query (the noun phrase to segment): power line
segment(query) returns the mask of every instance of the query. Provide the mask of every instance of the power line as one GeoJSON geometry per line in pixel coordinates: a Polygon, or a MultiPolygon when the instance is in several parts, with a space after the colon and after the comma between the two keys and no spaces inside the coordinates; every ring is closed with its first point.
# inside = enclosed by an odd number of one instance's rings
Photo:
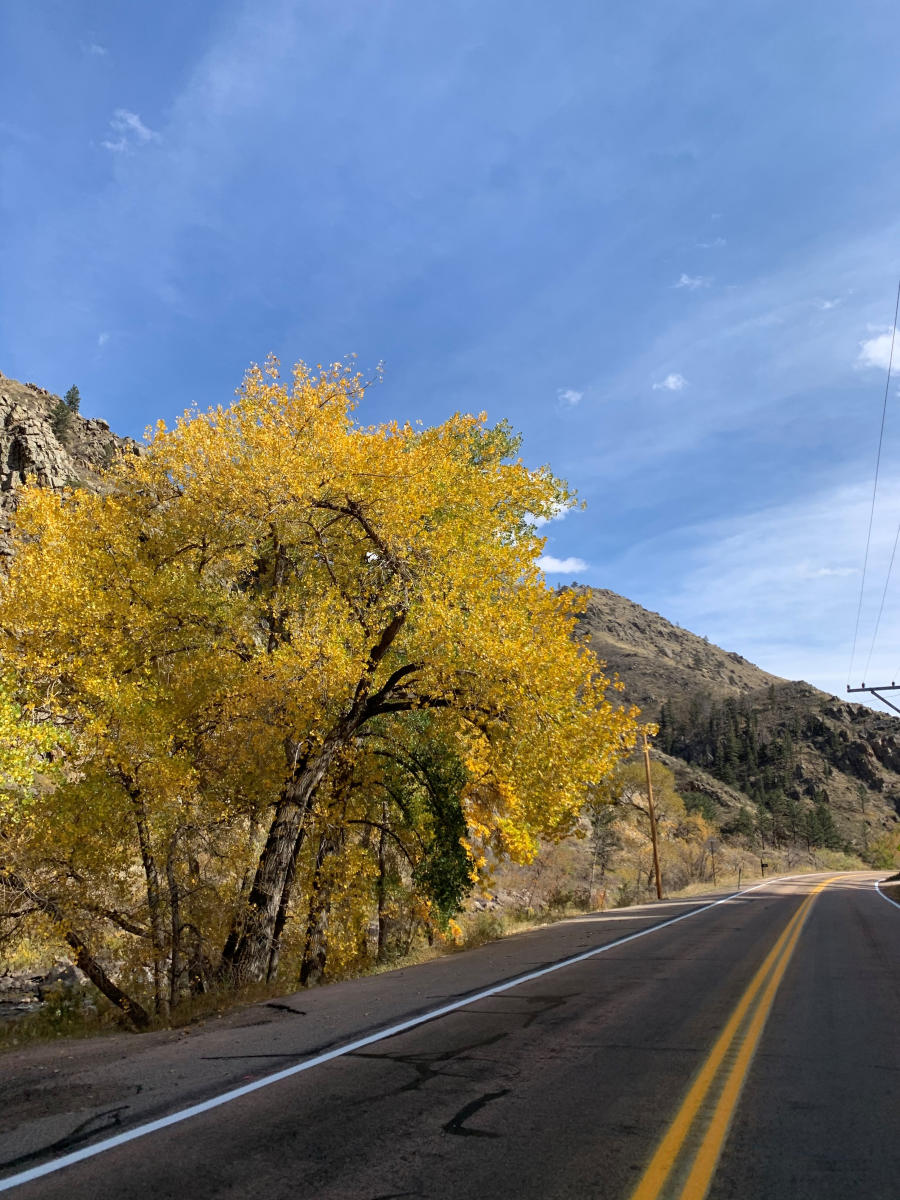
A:
{"type": "MultiPolygon", "coordinates": [[[[900,312],[900,281],[898,281],[897,299],[895,305],[895,314],[892,327],[888,371],[884,395],[871,504],[868,524],[865,553],[856,620],[848,676],[848,687],[852,674],[856,651],[864,594],[880,467],[895,341],[898,316],[900,312]]],[[[880,623],[881,609],[877,619],[880,623]]],[[[882,610],[884,603],[884,593],[882,599],[882,610]]],[[[892,553],[891,566],[894,557],[892,553]]],[[[876,622],[876,636],[878,627],[876,622]]],[[[869,660],[872,652],[870,648],[869,660]]],[[[874,649],[874,636],[872,646],[874,649]]]]}
{"type": "Polygon", "coordinates": [[[900,524],[898,524],[890,558],[887,574],[882,594],[872,639],[863,673],[863,679],[868,678],[869,669],[880,625],[897,550],[900,539],[900,524]]]}

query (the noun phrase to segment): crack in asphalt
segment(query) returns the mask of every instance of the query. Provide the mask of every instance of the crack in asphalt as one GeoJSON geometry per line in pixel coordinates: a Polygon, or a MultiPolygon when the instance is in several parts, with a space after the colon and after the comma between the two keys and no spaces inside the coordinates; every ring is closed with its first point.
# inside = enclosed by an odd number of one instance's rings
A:
{"type": "Polygon", "coordinates": [[[371,1200],[400,1200],[404,1197],[420,1196],[423,1194],[418,1191],[410,1191],[408,1192],[384,1194],[371,1198],[371,1200]]]}
{"type": "Polygon", "coordinates": [[[391,1098],[410,1091],[416,1091],[434,1078],[443,1077],[468,1079],[466,1075],[438,1068],[442,1065],[500,1041],[507,1037],[507,1032],[498,1033],[469,1044],[433,1055],[411,1054],[383,1054],[354,1051],[349,1057],[373,1059],[379,1061],[390,1061],[414,1068],[415,1074],[413,1078],[400,1086],[375,1096],[367,1095],[355,1104],[369,1104],[391,1098]]]}
{"type": "MultiPolygon", "coordinates": [[[[369,1095],[357,1101],[356,1105],[367,1105],[396,1097],[407,1092],[416,1091],[435,1078],[469,1078],[465,1075],[440,1068],[445,1064],[496,1043],[510,1036],[511,1030],[506,1030],[471,1043],[436,1054],[395,1054],[358,1051],[352,1053],[349,1057],[366,1058],[376,1060],[386,1060],[413,1067],[416,1075],[404,1084],[377,1095],[369,1095]]],[[[470,1013],[518,1019],[520,1029],[527,1029],[542,1015],[562,1006],[574,997],[570,994],[545,996],[526,996],[521,998],[529,1008],[523,1010],[470,1009],[470,1013]]]]}
{"type": "Polygon", "coordinates": [[[504,1088],[498,1091],[485,1093],[477,1099],[462,1107],[452,1119],[442,1127],[445,1132],[459,1136],[468,1137],[498,1138],[503,1135],[496,1132],[466,1128],[465,1122],[487,1104],[509,1093],[510,1088],[504,1088]]]}
{"type": "Polygon", "coordinates": [[[527,1016],[522,1025],[523,1030],[529,1028],[537,1018],[554,1009],[561,1007],[569,1000],[578,999],[572,994],[559,995],[525,996],[520,997],[527,1004],[534,1006],[534,1011],[527,1016]]]}
{"type": "Polygon", "coordinates": [[[0,1162],[0,1169],[22,1165],[42,1157],[69,1150],[99,1133],[121,1125],[122,1123],[120,1114],[130,1107],[130,1105],[121,1105],[119,1107],[94,1114],[78,1125],[69,1133],[52,1143],[41,1146],[34,1150],[0,1162]],[[106,1119],[105,1123],[97,1124],[106,1119]]]}
{"type": "Polygon", "coordinates": [[[234,1061],[250,1059],[287,1059],[293,1061],[297,1060],[299,1054],[289,1051],[284,1052],[235,1054],[229,1055],[207,1056],[201,1056],[200,1061],[234,1061]]]}

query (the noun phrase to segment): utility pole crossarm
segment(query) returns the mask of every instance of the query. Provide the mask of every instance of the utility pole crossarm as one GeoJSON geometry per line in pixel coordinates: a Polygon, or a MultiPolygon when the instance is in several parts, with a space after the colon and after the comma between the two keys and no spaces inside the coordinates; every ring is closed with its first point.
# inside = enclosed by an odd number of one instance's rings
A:
{"type": "Polygon", "coordinates": [[[875,696],[885,704],[900,715],[900,708],[890,700],[885,697],[881,693],[885,691],[900,691],[900,687],[893,680],[890,685],[867,686],[863,683],[859,688],[852,688],[847,684],[847,693],[869,693],[875,696]]]}

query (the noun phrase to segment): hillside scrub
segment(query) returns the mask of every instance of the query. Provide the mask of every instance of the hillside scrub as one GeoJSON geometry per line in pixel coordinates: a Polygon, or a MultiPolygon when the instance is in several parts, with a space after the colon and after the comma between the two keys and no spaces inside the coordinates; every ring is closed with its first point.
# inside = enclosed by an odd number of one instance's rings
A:
{"type": "Polygon", "coordinates": [[[533,522],[574,503],[566,487],[545,469],[526,470],[509,427],[459,413],[435,428],[357,422],[364,382],[341,363],[315,374],[299,363],[286,385],[274,360],[249,372],[235,404],[156,427],[144,452],[112,466],[103,492],[25,490],[17,513],[13,562],[0,590],[0,664],[9,681],[10,705],[0,747],[12,762],[27,762],[16,727],[53,731],[37,787],[7,778],[0,794],[0,873],[9,924],[48,921],[95,984],[139,1026],[166,1019],[191,994],[277,979],[310,982],[409,947],[417,937],[439,938],[490,854],[522,861],[574,829],[588,792],[635,742],[635,711],[611,703],[598,660],[574,634],[575,602],[548,589],[536,563],[544,545],[533,522]]]}
{"type": "MultiPolygon", "coordinates": [[[[665,702],[660,713],[659,748],[705,770],[724,783],[741,789],[752,803],[722,827],[726,835],[754,836],[761,847],[777,848],[804,844],[807,850],[850,850],[876,865],[881,845],[869,832],[866,809],[869,792],[883,789],[883,782],[874,769],[875,755],[850,744],[846,733],[835,729],[817,712],[782,714],[782,705],[770,687],[766,700],[728,699],[721,703],[696,695],[680,702],[665,702]],[[834,817],[828,784],[834,769],[843,769],[855,782],[859,810],[853,842],[842,836],[834,817]],[[804,759],[804,746],[813,746],[824,762],[824,779],[812,772],[804,759]]],[[[894,766],[893,760],[875,739],[871,747],[894,766]]]]}

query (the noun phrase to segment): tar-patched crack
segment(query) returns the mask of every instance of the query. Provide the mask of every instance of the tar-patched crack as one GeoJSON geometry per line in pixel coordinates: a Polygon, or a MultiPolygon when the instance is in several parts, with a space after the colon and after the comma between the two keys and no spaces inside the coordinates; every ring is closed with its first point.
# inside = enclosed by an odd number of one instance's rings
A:
{"type": "Polygon", "coordinates": [[[528,1028],[537,1018],[554,1009],[562,1006],[568,1001],[577,997],[570,995],[551,995],[529,996],[525,995],[517,998],[532,1006],[532,1010],[526,1017],[521,1026],[524,1029],[528,1028]]]}
{"type": "Polygon", "coordinates": [[[408,1092],[417,1090],[434,1078],[443,1077],[469,1079],[465,1072],[449,1070],[445,1067],[454,1060],[463,1060],[475,1051],[497,1043],[508,1035],[504,1032],[492,1035],[469,1044],[436,1054],[398,1054],[355,1051],[347,1057],[366,1058],[378,1061],[388,1061],[412,1067],[415,1073],[413,1077],[405,1083],[377,1096],[370,1095],[360,1099],[357,1103],[366,1105],[408,1092]]]}
{"type": "Polygon", "coordinates": [[[97,1134],[122,1125],[121,1116],[130,1106],[123,1105],[116,1108],[92,1115],[58,1140],[22,1155],[0,1162],[0,1169],[19,1166],[47,1155],[54,1155],[71,1149],[89,1140],[97,1134]]]}
{"type": "Polygon", "coordinates": [[[501,1136],[498,1132],[468,1128],[464,1123],[487,1104],[508,1094],[510,1089],[504,1088],[497,1091],[486,1093],[462,1107],[443,1127],[444,1132],[459,1136],[470,1137],[497,1138],[501,1136]]]}
{"type": "MultiPolygon", "coordinates": [[[[506,1039],[512,1032],[529,1028],[539,1017],[565,1004],[573,995],[560,995],[522,996],[514,998],[525,1003],[525,1009],[469,1008],[461,1012],[503,1019],[515,1023],[515,1027],[507,1029],[461,1046],[435,1054],[427,1054],[354,1051],[347,1057],[365,1058],[377,1061],[389,1061],[414,1068],[414,1076],[402,1084],[376,1096],[368,1095],[355,1103],[362,1105],[368,1105],[419,1089],[435,1078],[470,1079],[470,1074],[464,1070],[448,1069],[450,1063],[462,1064],[476,1052],[506,1039]]],[[[503,997],[506,1001],[514,997],[503,997]]]]}

